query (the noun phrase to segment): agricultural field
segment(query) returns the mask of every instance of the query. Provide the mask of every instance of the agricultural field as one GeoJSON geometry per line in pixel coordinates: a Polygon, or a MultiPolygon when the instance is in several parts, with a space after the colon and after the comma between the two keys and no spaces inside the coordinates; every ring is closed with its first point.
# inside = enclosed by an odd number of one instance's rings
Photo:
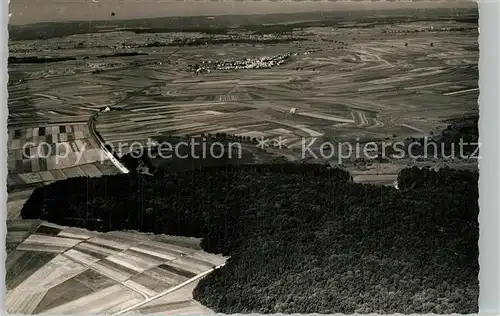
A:
{"type": "Polygon", "coordinates": [[[82,229],[61,226],[40,221],[23,220],[9,223],[7,237],[6,281],[7,291],[5,302],[7,312],[27,314],[54,313],[76,313],[84,309],[93,313],[105,313],[116,314],[131,311],[145,313],[152,311],[161,312],[175,312],[185,309],[205,314],[211,312],[192,299],[192,289],[204,274],[225,263],[226,258],[201,251],[198,239],[170,236],[146,234],[134,232],[121,232],[99,233],[82,229]],[[185,283],[186,287],[178,286],[185,283]]]}
{"type": "MultiPolygon", "coordinates": [[[[243,163],[268,163],[276,159],[300,162],[339,164],[337,152],[326,160],[303,156],[303,146],[312,142],[311,150],[318,152],[321,143],[396,141],[440,133],[447,125],[446,120],[476,114],[478,110],[478,62],[477,23],[458,19],[415,21],[402,19],[390,23],[385,20],[364,22],[314,23],[304,18],[289,24],[252,25],[206,30],[163,30],[157,25],[147,32],[132,24],[131,29],[91,30],[84,34],[73,33],[51,38],[31,33],[23,40],[17,32],[9,44],[8,196],[7,273],[6,309],[10,313],[75,313],[81,311],[100,313],[209,313],[208,309],[192,298],[197,279],[225,261],[223,257],[205,253],[193,239],[128,232],[99,233],[37,221],[19,219],[21,210],[34,189],[61,180],[78,177],[97,177],[122,173],[124,168],[106,149],[105,142],[121,155],[130,153],[132,144],[147,144],[149,140],[187,140],[204,136],[228,135],[266,143],[257,149],[255,142],[245,142],[243,163]],[[277,56],[287,56],[282,64],[256,69],[209,67],[210,71],[197,71],[208,65],[223,64],[254,65],[277,56]]],[[[415,161],[401,160],[357,164],[349,160],[342,163],[351,173],[355,182],[391,185],[396,182],[398,171],[410,165],[450,166],[475,170],[477,163],[468,161],[415,161]]],[[[154,160],[155,168],[167,165],[176,171],[185,168],[181,161],[154,160]]]]}
{"type": "MultiPolygon", "coordinates": [[[[171,136],[187,137],[220,133],[261,139],[280,144],[280,149],[268,148],[269,157],[279,156],[292,161],[304,161],[303,148],[316,139],[310,149],[317,152],[322,142],[338,142],[401,141],[408,137],[419,137],[440,133],[446,126],[446,119],[477,113],[478,81],[478,55],[477,30],[429,32],[409,32],[421,29],[423,24],[418,22],[404,24],[389,27],[385,26],[363,29],[310,28],[302,31],[310,35],[307,40],[298,43],[267,45],[252,45],[238,44],[183,48],[179,51],[168,48],[158,48],[174,54],[170,56],[177,62],[161,66],[152,66],[132,71],[113,70],[112,74],[98,74],[97,79],[138,83],[137,91],[117,104],[121,111],[106,112],[98,118],[97,127],[103,138],[125,152],[133,142],[145,143],[148,138],[156,139],[171,136]],[[185,66],[215,60],[235,60],[275,55],[296,52],[285,64],[275,68],[231,71],[217,70],[200,74],[186,71],[185,66]],[[297,109],[295,113],[289,112],[293,108],[297,109]]],[[[393,163],[390,173],[392,183],[397,172],[413,162],[402,159],[393,163]]],[[[435,24],[434,28],[447,30],[454,23],[443,22],[435,24]]],[[[351,170],[363,174],[363,170],[348,165],[351,170]]],[[[463,163],[445,162],[458,168],[463,163]]],[[[329,162],[335,164],[338,160],[335,154],[329,162]]],[[[270,159],[260,155],[261,160],[270,159]]]]}
{"type": "MultiPolygon", "coordinates": [[[[246,73],[221,71],[200,75],[181,72],[172,77],[160,70],[145,70],[155,82],[149,86],[142,81],[140,91],[119,104],[122,111],[109,113],[101,117],[98,123],[98,129],[106,140],[132,141],[160,134],[185,135],[223,132],[239,135],[270,138],[283,137],[289,148],[300,147],[302,137],[320,137],[342,139],[381,139],[396,136],[424,135],[443,127],[442,119],[474,112],[477,108],[477,52],[469,49],[477,44],[476,34],[439,34],[442,38],[430,35],[376,40],[362,39],[366,35],[358,34],[362,38],[345,49],[336,49],[325,43],[316,43],[322,50],[298,58],[276,69],[262,70],[250,70],[246,73]],[[289,115],[290,108],[298,108],[297,114],[289,115]]],[[[217,55],[219,50],[228,56],[232,50],[224,47],[202,49],[203,54],[217,55]]],[[[121,81],[133,80],[137,72],[130,77],[124,72],[120,72],[121,81]]],[[[194,48],[189,50],[193,59],[202,57],[194,48]]],[[[248,52],[259,48],[240,47],[248,52]]]]}
{"type": "Polygon", "coordinates": [[[111,91],[91,83],[85,77],[91,74],[77,74],[73,71],[58,72],[59,69],[68,70],[68,61],[49,64],[35,64],[9,65],[10,80],[8,105],[9,109],[8,130],[8,175],[7,182],[9,194],[8,201],[8,219],[16,219],[24,202],[34,188],[56,181],[73,177],[86,176],[94,177],[109,174],[115,174],[120,171],[109,161],[108,156],[103,152],[99,143],[89,132],[89,120],[100,108],[103,97],[111,103],[115,98],[111,91]],[[99,103],[94,102],[91,98],[99,98],[99,103]]]}
{"type": "Polygon", "coordinates": [[[9,129],[7,168],[8,166],[7,186],[9,191],[8,204],[8,219],[16,219],[25,200],[34,188],[56,181],[78,176],[98,177],[102,175],[118,173],[115,166],[109,162],[108,158],[96,142],[89,134],[86,122],[77,124],[54,125],[50,123],[37,127],[9,129]]]}

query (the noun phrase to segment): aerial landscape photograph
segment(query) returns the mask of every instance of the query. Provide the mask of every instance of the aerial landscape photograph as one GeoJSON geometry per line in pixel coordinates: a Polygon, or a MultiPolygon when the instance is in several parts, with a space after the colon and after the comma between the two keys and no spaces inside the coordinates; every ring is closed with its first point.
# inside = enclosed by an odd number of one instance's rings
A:
{"type": "Polygon", "coordinates": [[[197,315],[247,313],[389,314],[398,313],[474,314],[478,312],[479,281],[478,168],[479,25],[477,3],[471,1],[289,2],[257,1],[185,1],[85,0],[78,2],[59,0],[11,0],[9,9],[7,201],[5,308],[8,314],[158,314],[197,315]]]}

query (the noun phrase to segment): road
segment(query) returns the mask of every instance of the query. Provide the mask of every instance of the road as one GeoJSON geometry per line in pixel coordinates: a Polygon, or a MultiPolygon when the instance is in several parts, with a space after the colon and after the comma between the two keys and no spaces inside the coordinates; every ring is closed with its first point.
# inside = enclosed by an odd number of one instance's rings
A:
{"type": "Polygon", "coordinates": [[[126,174],[130,172],[126,167],[117,160],[109,150],[105,147],[103,139],[96,133],[95,126],[95,121],[99,114],[103,110],[101,110],[90,117],[88,121],[88,127],[91,135],[98,143],[101,148],[106,154],[111,161],[122,173],[126,174]]]}

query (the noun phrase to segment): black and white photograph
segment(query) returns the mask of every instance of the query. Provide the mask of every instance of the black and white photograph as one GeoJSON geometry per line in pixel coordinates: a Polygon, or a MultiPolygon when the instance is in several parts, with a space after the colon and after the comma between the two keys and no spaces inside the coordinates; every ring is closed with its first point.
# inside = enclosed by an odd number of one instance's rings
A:
{"type": "Polygon", "coordinates": [[[101,314],[212,315],[216,313],[305,314],[474,314],[479,312],[479,162],[482,153],[479,138],[479,4],[472,1],[317,1],[75,0],[10,0],[8,34],[7,207],[4,311],[10,314],[101,314]]]}

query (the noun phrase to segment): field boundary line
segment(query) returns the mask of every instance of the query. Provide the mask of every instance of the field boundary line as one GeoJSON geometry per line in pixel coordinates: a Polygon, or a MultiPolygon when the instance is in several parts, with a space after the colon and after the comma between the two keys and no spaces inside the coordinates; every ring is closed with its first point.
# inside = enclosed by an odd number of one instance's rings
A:
{"type": "Polygon", "coordinates": [[[187,280],[182,283],[175,286],[160,293],[134,305],[113,314],[114,315],[122,314],[128,312],[148,303],[159,298],[177,290],[205,276],[211,272],[225,265],[226,264],[222,264],[217,266],[199,274],[187,280]]]}
{"type": "Polygon", "coordinates": [[[126,284],[123,283],[126,281],[121,281],[115,278],[108,274],[106,274],[92,266],[82,261],[69,256],[65,253],[61,253],[61,257],[62,256],[70,260],[80,264],[85,267],[89,270],[91,270],[110,279],[127,288],[135,293],[136,293],[142,296],[144,300],[148,299],[146,294],[141,292],[126,284]]]}

